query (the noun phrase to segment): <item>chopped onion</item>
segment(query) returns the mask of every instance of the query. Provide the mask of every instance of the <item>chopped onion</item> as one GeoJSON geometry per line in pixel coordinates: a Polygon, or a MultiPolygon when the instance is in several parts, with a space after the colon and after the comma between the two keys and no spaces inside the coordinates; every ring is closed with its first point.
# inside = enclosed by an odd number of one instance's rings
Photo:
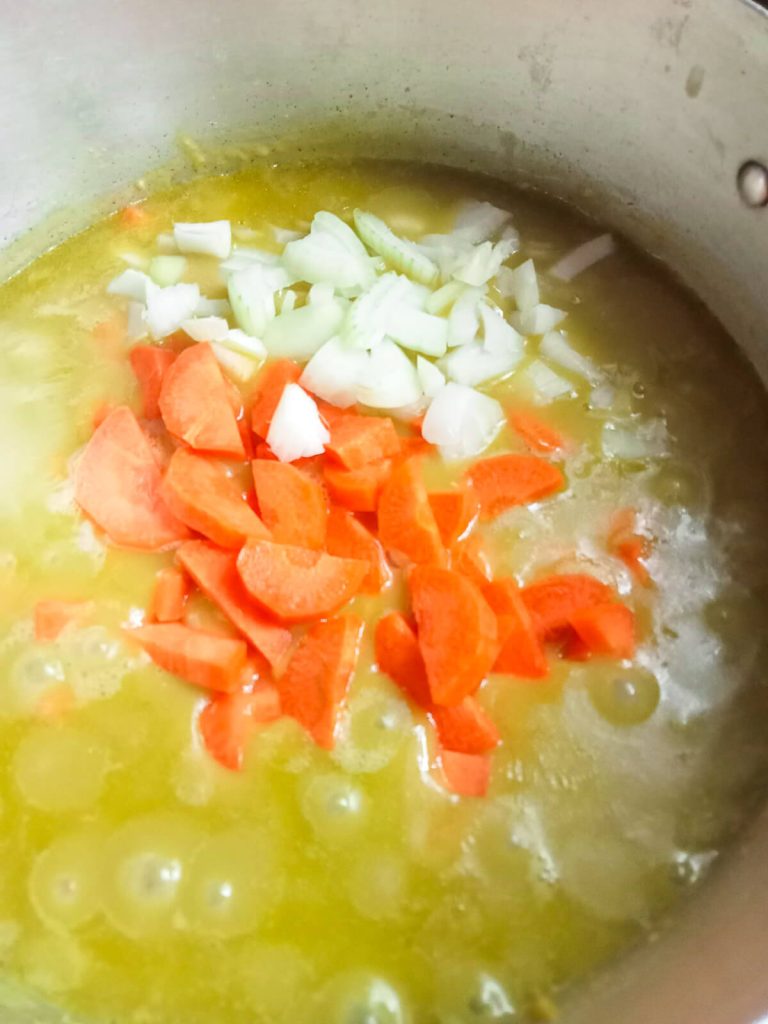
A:
{"type": "Polygon", "coordinates": [[[132,268],[128,268],[112,280],[106,288],[108,294],[125,297],[138,302],[146,303],[148,284],[152,283],[148,275],[141,271],[132,268]]]}
{"type": "Polygon", "coordinates": [[[423,421],[422,434],[427,441],[438,446],[443,457],[452,460],[472,457],[483,451],[494,439],[504,423],[504,414],[501,406],[496,400],[473,389],[456,383],[447,383],[433,399],[423,421]]]}
{"type": "Polygon", "coordinates": [[[433,399],[445,385],[445,377],[440,369],[433,363],[419,355],[416,361],[416,369],[423,392],[429,399],[433,399]]]}
{"type": "Polygon", "coordinates": [[[575,390],[571,382],[561,376],[540,360],[534,360],[529,365],[516,379],[528,387],[533,393],[533,399],[538,404],[546,404],[566,395],[571,396],[575,395],[575,390]]]}
{"type": "Polygon", "coordinates": [[[292,311],[296,306],[297,294],[294,290],[288,289],[279,294],[279,313],[287,313],[292,311]]]}
{"type": "Polygon", "coordinates": [[[227,299],[210,299],[202,295],[198,302],[195,312],[196,316],[210,316],[229,317],[232,313],[231,305],[227,299]]]}
{"type": "Polygon", "coordinates": [[[540,344],[540,355],[568,370],[585,378],[593,384],[599,383],[602,379],[602,374],[594,362],[576,351],[566,340],[562,333],[555,331],[551,331],[544,335],[540,344]]]}
{"type": "Polygon", "coordinates": [[[153,258],[150,262],[148,270],[150,278],[160,287],[164,287],[179,283],[187,267],[187,261],[185,257],[177,255],[161,255],[153,258]]]}
{"type": "Polygon", "coordinates": [[[239,329],[230,329],[220,344],[229,349],[259,362],[263,361],[267,355],[267,350],[264,344],[260,339],[249,336],[239,329]]]}
{"type": "Polygon", "coordinates": [[[222,369],[232,378],[241,383],[245,383],[252,379],[259,370],[261,362],[234,350],[222,343],[212,342],[211,348],[222,369]]]}
{"type": "Polygon", "coordinates": [[[470,255],[453,273],[454,278],[472,286],[479,286],[486,283],[498,274],[502,264],[515,250],[516,246],[513,242],[501,241],[495,244],[488,241],[474,247],[470,255]]]}
{"type": "Polygon", "coordinates": [[[163,253],[175,253],[178,251],[173,232],[162,232],[156,236],[156,247],[163,253]]]}
{"type": "Polygon", "coordinates": [[[311,285],[308,293],[307,300],[308,304],[313,305],[322,305],[333,301],[334,297],[334,290],[333,286],[326,282],[311,285]]]}
{"type": "MultiPolygon", "coordinates": [[[[260,264],[274,267],[278,264],[279,256],[271,251],[250,247],[236,246],[229,258],[220,264],[219,269],[225,277],[230,274],[245,269],[256,264],[260,264]]],[[[286,281],[284,286],[290,283],[289,276],[284,270],[286,281]]]]}
{"type": "Polygon", "coordinates": [[[189,319],[182,322],[181,329],[195,342],[214,341],[222,341],[226,338],[229,331],[229,326],[226,320],[219,317],[211,316],[189,319]]]}
{"type": "Polygon", "coordinates": [[[567,316],[566,312],[551,306],[541,303],[525,311],[518,311],[511,314],[510,320],[513,324],[522,334],[539,336],[551,331],[561,323],[567,316]]]}
{"type": "Polygon", "coordinates": [[[529,259],[513,269],[507,268],[501,268],[497,278],[497,285],[503,297],[513,297],[519,310],[523,312],[530,310],[539,304],[540,299],[538,281],[533,260],[529,259]]]}
{"type": "Polygon", "coordinates": [[[445,318],[434,316],[421,310],[402,305],[392,311],[387,324],[387,334],[401,345],[413,351],[436,357],[444,355],[447,345],[448,324],[445,318]]]}
{"type": "Polygon", "coordinates": [[[381,220],[371,213],[355,210],[354,215],[355,225],[360,236],[368,247],[384,259],[396,270],[407,275],[422,284],[432,287],[437,283],[439,276],[438,266],[413,243],[399,237],[381,220]]]}
{"type": "Polygon", "coordinates": [[[470,200],[463,205],[455,221],[453,232],[461,235],[473,244],[481,243],[493,238],[511,219],[511,213],[484,201],[470,200]]]}
{"type": "Polygon", "coordinates": [[[127,339],[130,342],[138,341],[147,336],[148,331],[145,316],[146,310],[144,304],[139,302],[130,302],[128,306],[128,317],[126,333],[127,339]]]}
{"type": "Polygon", "coordinates": [[[418,402],[422,396],[422,391],[415,368],[405,353],[390,339],[384,338],[371,352],[367,354],[357,381],[356,398],[360,403],[374,408],[395,409],[418,402]]]}
{"type": "Polygon", "coordinates": [[[227,259],[230,254],[232,246],[232,236],[231,223],[227,220],[199,223],[175,223],[173,228],[175,242],[180,252],[210,255],[222,260],[227,259]]]}
{"type": "Polygon", "coordinates": [[[468,344],[474,341],[479,331],[480,321],[479,307],[487,289],[466,287],[465,291],[454,303],[448,319],[448,347],[452,348],[468,344]]]}
{"type": "Polygon", "coordinates": [[[654,421],[635,428],[611,422],[604,423],[601,436],[601,445],[604,456],[611,459],[640,460],[659,456],[664,453],[666,432],[662,421],[654,421]]]}
{"type": "Polygon", "coordinates": [[[344,344],[339,337],[333,337],[326,342],[314,355],[305,367],[300,380],[301,384],[320,398],[340,408],[346,408],[355,404],[357,380],[367,363],[366,351],[344,344]]]}
{"type": "Polygon", "coordinates": [[[284,245],[290,242],[301,238],[303,233],[298,231],[287,229],[277,226],[272,226],[272,230],[274,238],[278,245],[284,245]]]}
{"type": "Polygon", "coordinates": [[[285,386],[272,418],[266,440],[272,451],[280,461],[291,462],[301,458],[310,457],[321,454],[330,439],[329,433],[320,416],[316,402],[298,384],[290,383],[285,386]]]}
{"type": "Polygon", "coordinates": [[[451,280],[440,288],[432,293],[427,299],[425,303],[425,310],[434,315],[446,315],[457,300],[466,290],[466,286],[461,282],[455,280],[451,280]]]}
{"type": "Polygon", "coordinates": [[[238,326],[248,334],[257,337],[263,335],[267,325],[275,317],[275,292],[280,288],[272,269],[261,264],[253,264],[249,268],[234,272],[229,279],[228,286],[229,299],[238,326]]]}
{"type": "Polygon", "coordinates": [[[548,270],[550,275],[564,281],[570,281],[598,262],[612,254],[615,250],[615,243],[612,235],[608,234],[598,236],[570,251],[548,270]]]}
{"type": "Polygon", "coordinates": [[[616,392],[614,387],[610,384],[606,383],[602,383],[592,390],[589,397],[589,405],[591,409],[604,410],[610,409],[614,404],[616,397],[616,392]]]}
{"type": "Polygon", "coordinates": [[[384,274],[366,291],[355,300],[350,309],[346,325],[342,335],[345,342],[356,347],[370,349],[380,342],[387,332],[389,322],[393,309],[404,300],[410,282],[406,278],[391,272],[384,274]]]}
{"type": "Polygon", "coordinates": [[[338,299],[334,299],[321,305],[311,304],[283,313],[269,321],[263,334],[264,343],[270,355],[306,361],[330,338],[336,334],[341,326],[346,312],[346,301],[338,299]]]}
{"type": "Polygon", "coordinates": [[[484,336],[483,345],[488,352],[500,355],[508,355],[517,354],[518,360],[522,358],[524,350],[524,338],[505,319],[499,310],[483,302],[480,306],[480,314],[483,326],[483,332],[484,336]]]}
{"type": "Polygon", "coordinates": [[[147,303],[145,317],[151,336],[156,340],[162,339],[179,329],[184,321],[192,318],[200,298],[199,288],[197,284],[177,284],[162,289],[151,283],[147,290],[147,303]]]}
{"type": "Polygon", "coordinates": [[[367,288],[373,281],[374,271],[365,248],[352,229],[337,217],[325,211],[320,211],[313,220],[309,235],[288,243],[283,251],[283,264],[289,272],[295,274],[297,279],[313,284],[327,282],[337,289],[367,288]]]}
{"type": "Polygon", "coordinates": [[[512,345],[505,351],[489,351],[482,342],[477,341],[453,350],[441,360],[440,366],[450,380],[470,387],[509,375],[516,368],[522,357],[522,349],[512,345]]]}

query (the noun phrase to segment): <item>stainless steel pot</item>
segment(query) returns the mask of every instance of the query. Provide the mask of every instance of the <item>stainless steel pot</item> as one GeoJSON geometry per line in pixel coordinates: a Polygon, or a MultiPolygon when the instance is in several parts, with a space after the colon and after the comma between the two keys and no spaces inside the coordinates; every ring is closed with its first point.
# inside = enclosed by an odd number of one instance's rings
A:
{"type": "MultiPolygon", "coordinates": [[[[282,0],[278,3],[236,0],[13,0],[0,0],[0,238],[5,272],[129,195],[137,178],[164,163],[191,170],[178,155],[177,137],[273,140],[289,136],[307,152],[333,136],[341,154],[391,155],[456,164],[545,189],[577,203],[668,262],[707,301],[768,380],[768,294],[761,271],[768,265],[768,209],[747,208],[735,187],[738,167],[748,158],[768,158],[768,19],[760,5],[740,0],[394,0],[379,5],[359,0],[282,0]]],[[[577,1024],[752,1024],[768,1013],[768,818],[763,818],[702,891],[655,943],[638,951],[576,994],[564,1018],[577,1024]]],[[[0,1017],[6,1024],[59,1019],[57,1012],[32,1007],[7,992],[0,1017]]]]}

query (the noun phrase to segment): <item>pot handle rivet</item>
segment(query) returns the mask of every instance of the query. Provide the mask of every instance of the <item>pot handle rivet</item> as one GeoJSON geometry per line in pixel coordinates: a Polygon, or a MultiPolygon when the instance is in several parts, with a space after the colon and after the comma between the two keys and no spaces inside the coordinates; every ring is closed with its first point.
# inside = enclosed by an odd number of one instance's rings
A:
{"type": "Polygon", "coordinates": [[[747,160],[740,167],[737,174],[737,186],[740,198],[747,207],[758,208],[768,205],[768,170],[764,164],[755,160],[747,160]]]}

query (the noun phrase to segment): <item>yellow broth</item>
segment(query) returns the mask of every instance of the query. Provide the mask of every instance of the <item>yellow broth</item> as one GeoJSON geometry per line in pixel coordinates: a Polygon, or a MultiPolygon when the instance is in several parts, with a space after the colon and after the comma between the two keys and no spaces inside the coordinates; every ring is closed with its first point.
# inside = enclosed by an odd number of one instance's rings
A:
{"type": "MultiPolygon", "coordinates": [[[[242,774],[226,772],[203,752],[194,725],[201,694],[148,664],[121,630],[147,608],[155,571],[173,557],[109,549],[74,508],[66,463],[88,438],[100,402],[138,402],[123,335],[125,303],[104,291],[128,258],[141,264],[173,222],[230,218],[246,244],[276,247],[271,226],[303,231],[319,208],[348,217],[356,206],[374,211],[407,236],[447,230],[462,199],[485,198],[512,209],[523,247],[542,270],[596,230],[563,207],[483,181],[431,169],[362,163],[351,167],[281,167],[198,181],[147,200],[147,218],[134,228],[113,217],[60,246],[0,289],[0,420],[4,451],[0,473],[0,759],[0,962],[5,973],[88,1020],[126,1024],[399,1024],[448,1024],[547,1017],[559,992],[645,933],[707,869],[765,791],[768,750],[764,637],[767,567],[768,416],[761,386],[716,322],[658,266],[625,245],[566,287],[541,274],[542,300],[564,308],[573,345],[611,371],[619,412],[631,431],[664,430],[658,457],[607,461],[599,449],[606,412],[590,407],[585,394],[556,401],[544,415],[575,442],[565,494],[533,508],[512,510],[487,529],[499,575],[582,569],[613,583],[637,610],[642,639],[635,665],[557,662],[544,685],[492,676],[479,694],[503,733],[487,799],[451,798],[422,771],[432,741],[425,724],[373,664],[370,627],[335,752],[320,752],[292,721],[279,721],[253,738],[242,774]],[[628,504],[639,508],[657,538],[650,564],[656,588],[640,589],[603,543],[612,514],[628,504]],[[92,617],[46,646],[33,641],[32,612],[42,598],[93,599],[92,617]],[[43,713],[59,693],[74,693],[74,705],[54,717],[43,713]]],[[[209,260],[192,257],[187,273],[211,298],[225,294],[209,260]]],[[[353,602],[370,622],[403,595],[397,590],[353,602]]],[[[517,376],[486,389],[507,404],[526,400],[517,376]]],[[[427,471],[432,485],[452,478],[462,469],[432,462],[427,471]]],[[[520,447],[507,430],[493,450],[520,447]]]]}

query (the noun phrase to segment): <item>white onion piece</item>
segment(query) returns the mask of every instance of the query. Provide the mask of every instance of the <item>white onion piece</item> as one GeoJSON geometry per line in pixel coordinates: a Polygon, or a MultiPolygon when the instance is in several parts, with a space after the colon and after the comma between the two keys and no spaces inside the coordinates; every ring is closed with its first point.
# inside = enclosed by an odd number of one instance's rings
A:
{"type": "Polygon", "coordinates": [[[267,350],[263,342],[259,339],[248,335],[240,329],[230,329],[220,343],[220,345],[259,362],[267,358],[267,350]]]}
{"type": "Polygon", "coordinates": [[[139,302],[130,302],[128,306],[128,316],[126,332],[126,337],[129,342],[136,342],[146,337],[148,332],[145,316],[146,310],[144,304],[139,302]]]}
{"type": "Polygon", "coordinates": [[[514,312],[510,315],[510,322],[524,335],[540,336],[555,329],[567,316],[566,312],[551,306],[541,303],[527,310],[514,312]]]}
{"type": "Polygon", "coordinates": [[[225,277],[230,274],[247,268],[256,264],[260,264],[268,266],[275,266],[279,260],[278,255],[267,250],[243,246],[235,246],[229,258],[220,264],[219,269],[225,277]]]}
{"type": "Polygon", "coordinates": [[[210,346],[219,364],[228,376],[241,383],[245,383],[251,380],[260,369],[261,362],[232,349],[221,343],[213,342],[210,346]]]}
{"type": "Polygon", "coordinates": [[[479,306],[486,293],[486,288],[473,288],[467,287],[463,293],[454,303],[448,318],[448,335],[447,342],[449,349],[473,342],[477,336],[480,324],[479,306]]]}
{"type": "Polygon", "coordinates": [[[467,262],[471,258],[475,247],[471,242],[457,233],[427,235],[422,237],[417,244],[419,251],[433,262],[438,268],[442,279],[447,281],[451,278],[454,272],[467,262]]]}
{"type": "Polygon", "coordinates": [[[282,245],[283,246],[289,242],[302,238],[303,232],[283,228],[278,226],[272,226],[272,230],[274,238],[278,245],[282,245]]]}
{"type": "Polygon", "coordinates": [[[297,297],[297,293],[291,289],[287,289],[278,296],[279,307],[279,311],[281,314],[290,312],[296,307],[297,297]]]}
{"type": "Polygon", "coordinates": [[[262,336],[268,323],[275,317],[275,294],[283,285],[278,282],[278,276],[273,271],[280,268],[273,268],[260,264],[254,264],[246,269],[234,272],[229,278],[228,287],[229,300],[238,326],[248,334],[257,337],[262,336]]]}
{"type": "Polygon", "coordinates": [[[227,220],[213,222],[199,223],[175,223],[173,231],[177,248],[181,252],[208,255],[213,256],[221,260],[228,259],[232,246],[232,236],[231,223],[227,220]]]}
{"type": "Polygon", "coordinates": [[[280,461],[291,462],[297,459],[322,454],[325,446],[330,441],[330,435],[320,416],[316,402],[298,384],[289,383],[285,387],[272,418],[266,440],[272,451],[280,461]]]}
{"type": "Polygon", "coordinates": [[[397,236],[382,220],[371,213],[355,210],[354,215],[355,225],[359,234],[366,246],[384,259],[396,270],[431,288],[437,283],[439,276],[438,266],[413,243],[397,236]]]}
{"type": "Polygon", "coordinates": [[[211,316],[190,319],[183,321],[180,328],[194,341],[198,342],[211,341],[222,341],[226,338],[229,331],[229,326],[226,320],[219,317],[211,316]]]}
{"type": "Polygon", "coordinates": [[[367,354],[357,381],[356,398],[359,403],[375,408],[386,409],[395,409],[416,403],[422,398],[422,391],[415,368],[405,353],[390,339],[384,338],[371,352],[367,354]]]}
{"type": "Polygon", "coordinates": [[[474,244],[480,243],[493,238],[511,219],[511,213],[484,201],[469,200],[462,205],[455,222],[453,232],[462,236],[474,244]]]}
{"type": "Polygon", "coordinates": [[[307,300],[308,304],[313,305],[319,305],[326,304],[333,301],[334,297],[334,289],[332,285],[326,282],[322,282],[311,286],[308,293],[307,300]]]}
{"type": "Polygon", "coordinates": [[[328,211],[319,211],[314,217],[311,227],[311,231],[322,231],[335,237],[352,254],[362,260],[370,260],[367,250],[353,229],[349,225],[336,215],[328,211]]]}
{"type": "Polygon", "coordinates": [[[333,337],[326,342],[314,355],[305,367],[299,383],[320,398],[339,408],[346,408],[355,404],[357,380],[367,363],[367,356],[364,350],[345,345],[339,337],[333,337]]]}
{"type": "Polygon", "coordinates": [[[355,300],[350,308],[348,318],[342,336],[345,342],[359,348],[370,349],[379,343],[386,334],[392,310],[405,299],[409,282],[406,278],[391,272],[384,274],[366,291],[355,300]]]}
{"type": "Polygon", "coordinates": [[[195,312],[196,316],[208,316],[229,317],[232,313],[231,305],[227,299],[210,299],[202,295],[198,302],[195,312]]]}
{"type": "Polygon", "coordinates": [[[508,355],[516,353],[519,361],[522,357],[524,350],[524,338],[505,319],[499,310],[483,302],[480,306],[480,312],[483,328],[483,346],[488,352],[500,355],[508,355]]]}
{"type": "Polygon", "coordinates": [[[434,315],[445,315],[449,312],[453,305],[466,290],[466,286],[461,282],[455,280],[451,280],[440,288],[432,293],[427,299],[424,307],[426,311],[434,315]]]}
{"type": "Polygon", "coordinates": [[[160,288],[151,283],[147,290],[147,301],[145,319],[150,333],[154,340],[159,340],[173,333],[180,328],[182,323],[192,317],[197,307],[200,297],[198,284],[178,284],[164,288],[160,288]]]}
{"type": "Polygon", "coordinates": [[[504,423],[504,414],[501,406],[496,400],[473,389],[456,383],[448,383],[434,397],[425,416],[422,426],[423,437],[429,442],[438,446],[443,457],[448,460],[454,460],[472,457],[482,452],[494,439],[504,423]]]}
{"type": "Polygon", "coordinates": [[[487,241],[473,248],[471,255],[457,268],[453,272],[453,277],[471,286],[480,286],[485,284],[498,274],[502,264],[515,250],[515,243],[508,241],[501,241],[495,244],[487,241]]]}
{"type": "Polygon", "coordinates": [[[499,272],[497,279],[497,285],[502,296],[514,298],[518,309],[523,312],[532,309],[540,303],[540,295],[534,261],[530,259],[512,269],[503,267],[499,272]]]}
{"type": "Polygon", "coordinates": [[[263,340],[268,352],[272,355],[304,361],[308,360],[327,340],[337,334],[346,314],[346,301],[338,299],[320,305],[316,304],[304,306],[284,313],[269,321],[263,334],[263,340]]]}
{"type": "Polygon", "coordinates": [[[435,357],[444,355],[447,348],[448,323],[444,318],[431,315],[421,310],[402,305],[392,311],[387,324],[387,332],[390,337],[404,347],[416,352],[435,357]]]}
{"type": "Polygon", "coordinates": [[[174,236],[172,232],[162,232],[156,236],[155,244],[161,253],[175,253],[178,251],[174,236]]]}
{"type": "Polygon", "coordinates": [[[489,352],[481,341],[476,341],[453,350],[440,361],[440,366],[449,379],[460,384],[472,387],[494,379],[507,376],[516,368],[522,357],[522,350],[510,345],[507,351],[489,352]]]}
{"type": "Polygon", "coordinates": [[[550,275],[564,281],[570,281],[598,262],[612,254],[615,250],[615,244],[612,234],[603,234],[570,251],[548,270],[550,275]]]}
{"type": "Polygon", "coordinates": [[[283,261],[285,268],[299,279],[311,284],[327,282],[339,290],[368,287],[373,282],[374,272],[366,250],[352,229],[337,217],[325,211],[320,211],[314,218],[308,235],[287,244],[283,253],[283,261]]]}
{"type": "Polygon", "coordinates": [[[185,257],[177,255],[161,255],[153,258],[150,262],[148,272],[151,279],[160,287],[166,287],[178,283],[185,272],[188,262],[185,257]]]}
{"type": "Polygon", "coordinates": [[[599,383],[603,376],[596,364],[590,359],[575,350],[560,332],[552,331],[544,335],[540,344],[539,352],[541,356],[578,375],[583,377],[593,384],[599,383]]]}
{"type": "Polygon", "coordinates": [[[432,362],[419,355],[416,361],[416,369],[423,392],[427,398],[433,399],[445,385],[445,377],[440,369],[432,362]]]}
{"type": "Polygon", "coordinates": [[[603,455],[608,459],[641,460],[661,456],[665,450],[666,429],[661,421],[655,421],[633,427],[611,422],[604,423],[601,436],[601,444],[603,455]]]}
{"type": "Polygon", "coordinates": [[[132,268],[128,268],[116,277],[108,284],[106,289],[108,294],[127,298],[142,303],[146,303],[148,284],[152,283],[148,275],[141,271],[132,268]]]}
{"type": "Polygon", "coordinates": [[[515,379],[532,391],[533,400],[537,404],[546,404],[564,396],[572,396],[576,393],[572,383],[555,372],[546,364],[540,360],[535,360],[515,379]]]}
{"type": "Polygon", "coordinates": [[[589,399],[589,405],[590,409],[601,410],[606,410],[612,407],[616,399],[616,390],[610,383],[602,383],[596,387],[590,392],[589,399]]]}

